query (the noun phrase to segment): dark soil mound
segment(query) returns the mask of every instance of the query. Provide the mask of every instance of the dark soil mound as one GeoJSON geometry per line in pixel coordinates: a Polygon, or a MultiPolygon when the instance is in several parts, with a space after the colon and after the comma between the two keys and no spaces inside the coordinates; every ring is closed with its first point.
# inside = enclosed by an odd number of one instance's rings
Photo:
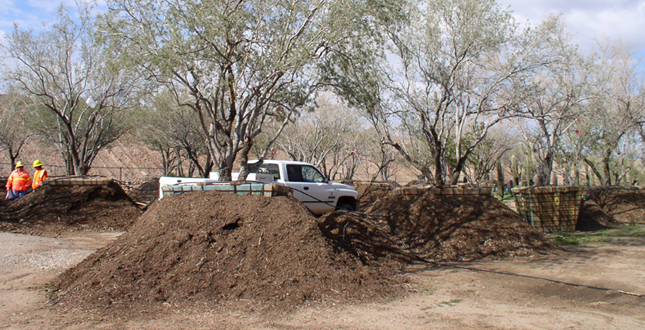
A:
{"type": "Polygon", "coordinates": [[[590,192],[591,199],[608,215],[620,222],[626,224],[632,223],[645,224],[645,191],[641,189],[627,187],[623,188],[617,187],[604,187],[590,192]]]}
{"type": "Polygon", "coordinates": [[[149,204],[155,201],[159,198],[159,178],[153,178],[151,179],[134,184],[121,185],[133,201],[149,204]]]}
{"type": "Polygon", "coordinates": [[[143,310],[166,304],[211,306],[217,302],[245,301],[256,308],[278,308],[287,310],[295,306],[319,300],[335,302],[384,299],[404,292],[399,279],[392,278],[402,266],[382,259],[379,264],[364,265],[354,256],[334,246],[321,233],[318,222],[300,203],[287,197],[240,196],[234,194],[211,192],[200,192],[169,196],[153,204],[132,228],[105,248],[101,249],[73,268],[62,274],[54,284],[60,303],[98,311],[129,311],[143,310]]]}
{"type": "Polygon", "coordinates": [[[384,254],[402,255],[407,254],[429,261],[466,261],[488,257],[498,257],[525,256],[547,252],[555,247],[543,235],[521,219],[519,215],[493,197],[485,195],[434,195],[427,193],[419,197],[407,195],[389,195],[376,202],[370,211],[373,215],[369,220],[355,215],[336,212],[322,218],[327,235],[355,249],[357,254],[367,258],[374,255],[374,251],[380,251],[384,254]]]}
{"type": "Polygon", "coordinates": [[[379,183],[361,182],[357,182],[354,186],[358,193],[359,207],[358,211],[363,212],[367,211],[378,199],[383,197],[392,190],[392,186],[388,183],[379,183]]]}
{"type": "Polygon", "coordinates": [[[2,216],[0,224],[0,230],[5,231],[45,236],[57,236],[64,232],[79,230],[123,231],[133,224],[140,215],[140,211],[118,184],[113,183],[106,186],[91,186],[71,187],[46,185],[15,201],[4,201],[1,206],[2,210],[2,216]]]}
{"type": "Polygon", "coordinates": [[[594,231],[611,228],[616,228],[625,225],[615,220],[607,214],[593,201],[589,200],[590,201],[585,201],[580,211],[578,221],[576,227],[576,231],[594,231]]]}

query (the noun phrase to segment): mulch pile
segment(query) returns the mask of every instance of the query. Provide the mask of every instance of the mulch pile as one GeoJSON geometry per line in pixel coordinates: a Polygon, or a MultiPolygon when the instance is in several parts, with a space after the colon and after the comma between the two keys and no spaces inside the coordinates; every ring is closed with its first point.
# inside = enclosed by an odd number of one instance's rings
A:
{"type": "Polygon", "coordinates": [[[353,185],[358,193],[359,207],[358,212],[365,212],[379,199],[383,197],[393,190],[392,184],[386,183],[378,183],[362,182],[358,182],[353,185]]]}
{"type": "Polygon", "coordinates": [[[124,231],[133,224],[142,212],[133,202],[118,184],[113,183],[109,185],[70,187],[44,185],[21,198],[13,201],[1,201],[0,206],[0,231],[54,237],[66,232],[81,230],[106,231],[124,231]]]}
{"type": "Polygon", "coordinates": [[[266,197],[213,192],[201,192],[181,195],[172,195],[152,204],[134,226],[112,243],[94,253],[81,263],[65,272],[54,283],[59,304],[97,311],[129,311],[144,310],[165,304],[175,305],[192,304],[211,306],[219,302],[246,302],[254,308],[288,310],[296,306],[322,300],[329,302],[352,302],[387,299],[405,292],[402,278],[393,276],[399,273],[402,265],[388,258],[372,258],[371,263],[365,263],[322,235],[317,219],[311,215],[301,203],[289,197],[266,197]]]}
{"type": "Polygon", "coordinates": [[[641,224],[645,224],[645,190],[640,189],[633,187],[604,187],[589,192],[592,201],[596,203],[606,214],[622,224],[628,224],[632,223],[641,224]]]}
{"type": "Polygon", "coordinates": [[[487,257],[498,258],[535,255],[549,252],[555,248],[546,237],[521,219],[519,215],[493,197],[485,195],[434,195],[428,192],[419,197],[415,196],[390,194],[374,203],[368,212],[373,214],[369,217],[341,212],[330,213],[322,218],[324,232],[330,237],[335,239],[357,255],[366,260],[388,254],[403,257],[410,256],[428,261],[468,261],[487,257]]]}
{"type": "Polygon", "coordinates": [[[606,213],[594,200],[583,201],[580,211],[578,221],[576,225],[576,231],[596,231],[611,228],[618,228],[624,225],[624,224],[616,220],[606,213]]]}
{"type": "Polygon", "coordinates": [[[118,182],[121,186],[127,193],[130,198],[135,201],[143,203],[148,205],[158,200],[159,196],[159,178],[152,178],[136,183],[128,183],[118,182]]]}

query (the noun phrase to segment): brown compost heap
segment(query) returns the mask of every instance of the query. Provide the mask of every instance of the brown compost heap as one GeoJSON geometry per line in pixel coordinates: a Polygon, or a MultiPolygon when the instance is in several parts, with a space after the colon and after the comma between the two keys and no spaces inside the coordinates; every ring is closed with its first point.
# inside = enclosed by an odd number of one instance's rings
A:
{"type": "Polygon", "coordinates": [[[576,231],[596,231],[611,228],[617,228],[623,226],[624,224],[616,220],[606,213],[594,200],[583,201],[580,211],[578,221],[576,225],[576,231]]]}
{"type": "Polygon", "coordinates": [[[142,213],[118,184],[111,183],[107,185],[83,186],[59,186],[45,185],[31,192],[19,199],[11,201],[1,201],[0,206],[0,231],[46,236],[57,236],[65,232],[80,230],[109,231],[123,231],[133,224],[142,213]]]}
{"type": "Polygon", "coordinates": [[[248,302],[257,308],[275,308],[288,309],[298,305],[320,300],[335,302],[375,300],[386,299],[404,292],[402,277],[395,277],[402,265],[384,257],[367,264],[343,250],[321,234],[318,222],[298,201],[288,197],[270,197],[211,192],[194,193],[168,196],[152,205],[129,230],[112,243],[96,252],[79,264],[65,272],[53,283],[59,303],[91,310],[141,310],[164,304],[180,305],[193,303],[211,305],[218,302],[248,302]]]}
{"type": "Polygon", "coordinates": [[[346,248],[365,259],[369,259],[375,256],[391,254],[398,255],[411,255],[426,261],[468,261],[488,257],[500,258],[504,257],[527,256],[548,252],[555,247],[546,237],[521,219],[519,215],[490,195],[435,195],[427,192],[420,196],[389,194],[375,202],[369,210],[370,216],[337,212],[325,216],[322,220],[324,230],[328,235],[345,244],[346,248]]]}
{"type": "Polygon", "coordinates": [[[358,193],[357,199],[360,201],[358,211],[362,212],[366,212],[378,199],[383,197],[389,193],[393,189],[391,184],[387,183],[380,183],[360,182],[354,183],[354,187],[358,193]]]}
{"type": "Polygon", "coordinates": [[[627,224],[633,223],[638,224],[645,224],[645,191],[634,187],[602,187],[589,192],[592,201],[596,203],[605,213],[620,223],[627,224]]]}

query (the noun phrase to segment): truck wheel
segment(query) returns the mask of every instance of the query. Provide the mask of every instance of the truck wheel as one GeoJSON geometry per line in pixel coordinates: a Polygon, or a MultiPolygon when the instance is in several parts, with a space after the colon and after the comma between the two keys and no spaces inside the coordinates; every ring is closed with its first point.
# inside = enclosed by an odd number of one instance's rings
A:
{"type": "Polygon", "coordinates": [[[342,210],[351,211],[355,211],[352,206],[351,204],[347,203],[340,203],[336,208],[336,210],[342,210]]]}

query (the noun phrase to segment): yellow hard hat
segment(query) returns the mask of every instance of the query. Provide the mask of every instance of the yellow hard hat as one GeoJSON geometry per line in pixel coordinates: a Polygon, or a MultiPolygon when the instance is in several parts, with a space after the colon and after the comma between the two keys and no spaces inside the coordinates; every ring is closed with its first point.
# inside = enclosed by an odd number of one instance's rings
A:
{"type": "Polygon", "coordinates": [[[43,165],[41,161],[39,160],[35,160],[33,163],[33,167],[38,167],[43,165]]]}
{"type": "Polygon", "coordinates": [[[16,164],[16,167],[24,167],[24,163],[23,165],[22,161],[18,161],[16,164]]]}

